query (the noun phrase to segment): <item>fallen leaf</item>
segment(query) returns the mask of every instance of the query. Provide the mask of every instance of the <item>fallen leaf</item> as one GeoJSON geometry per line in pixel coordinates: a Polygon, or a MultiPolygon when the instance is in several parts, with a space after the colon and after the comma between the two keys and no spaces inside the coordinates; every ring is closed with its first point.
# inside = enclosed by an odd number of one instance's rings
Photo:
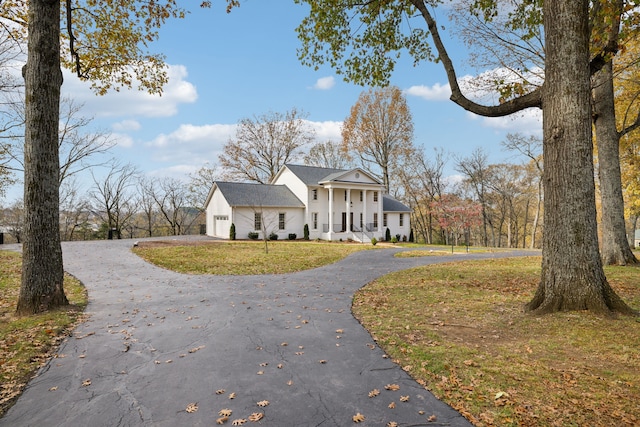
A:
{"type": "Polygon", "coordinates": [[[198,406],[197,403],[189,403],[186,408],[186,412],[190,413],[194,413],[198,410],[198,406]]]}
{"type": "Polygon", "coordinates": [[[282,369],[283,368],[283,364],[278,364],[277,367],[278,369],[282,369]]]}
{"type": "Polygon", "coordinates": [[[287,385],[289,386],[293,385],[293,381],[292,380],[288,380],[290,381],[287,381],[287,385]]]}
{"type": "Polygon", "coordinates": [[[358,412],[357,414],[352,417],[353,422],[358,423],[364,421],[365,419],[364,415],[358,412]]]}
{"type": "Polygon", "coordinates": [[[269,364],[266,362],[262,362],[264,363],[260,363],[259,366],[264,367],[265,367],[269,364]]]}
{"type": "Polygon", "coordinates": [[[253,422],[257,422],[261,420],[264,416],[264,414],[262,413],[252,413],[249,417],[249,421],[253,422]]]}
{"type": "Polygon", "coordinates": [[[283,342],[282,344],[281,342],[281,346],[288,346],[288,343],[287,342],[283,342]]]}
{"type": "Polygon", "coordinates": [[[218,395],[224,394],[225,393],[225,389],[219,389],[214,392],[218,395]]]}
{"type": "Polygon", "coordinates": [[[391,422],[387,423],[387,427],[398,427],[398,423],[393,421],[389,421],[391,422]]]}
{"type": "Polygon", "coordinates": [[[234,392],[233,392],[229,394],[229,399],[234,399],[236,397],[236,393],[234,392]]]}
{"type": "Polygon", "coordinates": [[[318,361],[320,362],[318,363],[322,364],[326,364],[327,362],[327,361],[323,359],[318,361]]]}
{"type": "Polygon", "coordinates": [[[503,397],[507,398],[509,397],[508,393],[501,391],[497,393],[496,394],[494,398],[496,400],[497,400],[503,397]]]}
{"type": "Polygon", "coordinates": [[[91,385],[91,379],[86,379],[82,382],[82,386],[86,386],[84,387],[91,385]]]}
{"type": "Polygon", "coordinates": [[[48,390],[51,391],[55,391],[59,388],[56,386],[52,387],[48,390]]]}
{"type": "Polygon", "coordinates": [[[388,406],[389,409],[395,409],[396,405],[395,402],[391,402],[388,406]]]}
{"type": "Polygon", "coordinates": [[[300,352],[296,352],[295,355],[299,355],[297,356],[302,355],[305,353],[302,351],[298,351],[300,352]]]}
{"type": "Polygon", "coordinates": [[[385,384],[385,389],[391,391],[396,391],[400,389],[400,386],[396,384],[387,384],[386,386],[385,384]]]}
{"type": "Polygon", "coordinates": [[[237,420],[233,420],[232,423],[233,426],[239,426],[245,424],[247,420],[245,419],[235,419],[237,420]]]}
{"type": "Polygon", "coordinates": [[[428,417],[428,421],[433,422],[437,420],[437,416],[435,415],[430,415],[432,416],[428,417]]]}
{"type": "Polygon", "coordinates": [[[257,375],[263,375],[264,373],[264,371],[259,371],[258,370],[257,375]]]}
{"type": "Polygon", "coordinates": [[[222,425],[223,424],[230,418],[226,417],[221,417],[217,419],[216,420],[216,424],[222,425]]]}
{"type": "Polygon", "coordinates": [[[373,389],[373,390],[369,392],[368,397],[371,398],[378,396],[380,393],[381,392],[377,389],[373,389]]]}
{"type": "Polygon", "coordinates": [[[225,409],[220,410],[218,413],[219,416],[224,417],[230,417],[232,414],[232,410],[230,409],[225,408],[225,409]]]}
{"type": "Polygon", "coordinates": [[[404,396],[401,396],[400,399],[401,402],[408,402],[410,398],[410,396],[408,395],[404,396]]]}
{"type": "Polygon", "coordinates": [[[269,405],[269,401],[265,400],[264,400],[257,402],[257,405],[261,407],[265,407],[269,405]]]}
{"type": "Polygon", "coordinates": [[[337,328],[336,333],[341,334],[344,332],[343,329],[338,329],[337,328]]]}

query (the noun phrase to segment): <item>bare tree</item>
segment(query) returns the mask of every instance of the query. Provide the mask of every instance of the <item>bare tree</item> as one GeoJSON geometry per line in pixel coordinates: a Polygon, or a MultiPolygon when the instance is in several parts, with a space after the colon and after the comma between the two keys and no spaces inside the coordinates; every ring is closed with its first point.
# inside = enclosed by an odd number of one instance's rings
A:
{"type": "Polygon", "coordinates": [[[154,181],[144,176],[140,176],[138,182],[137,189],[138,193],[139,215],[143,218],[141,227],[144,231],[146,236],[152,237],[157,227],[158,217],[157,205],[153,196],[154,188],[154,181]]]}
{"type": "Polygon", "coordinates": [[[22,199],[18,199],[8,208],[4,209],[3,222],[9,234],[15,239],[17,243],[21,243],[23,240],[24,228],[25,224],[24,219],[24,204],[22,199]]]}
{"type": "MultiPolygon", "coordinates": [[[[487,188],[489,180],[488,159],[486,152],[481,148],[477,148],[467,157],[456,159],[456,170],[464,175],[467,182],[474,192],[478,202],[482,208],[482,219],[483,241],[483,246],[489,246],[489,238],[488,233],[490,229],[493,230],[490,213],[488,207],[487,188]]],[[[496,246],[495,235],[493,235],[492,241],[492,245],[496,246]]]]}
{"type": "Polygon", "coordinates": [[[537,173],[535,182],[537,187],[535,212],[532,226],[530,248],[536,247],[536,237],[543,197],[543,170],[542,147],[542,141],[538,138],[534,136],[527,137],[520,134],[508,134],[506,140],[502,144],[507,150],[517,151],[527,157],[534,166],[537,173]]]}
{"type": "Polygon", "coordinates": [[[178,179],[168,177],[156,181],[150,196],[155,200],[157,208],[169,227],[172,235],[179,235],[184,234],[188,227],[192,225],[196,218],[199,211],[195,209],[188,204],[188,192],[187,185],[178,179]]]}
{"type": "Polygon", "coordinates": [[[314,129],[306,122],[304,113],[294,109],[283,114],[272,112],[255,117],[242,119],[238,125],[235,138],[229,140],[224,147],[224,151],[219,157],[219,162],[224,170],[224,180],[252,181],[264,184],[271,182],[279,170],[284,164],[299,159],[302,155],[302,149],[314,139],[314,129]]]}
{"type": "Polygon", "coordinates": [[[206,164],[193,173],[189,175],[190,180],[188,184],[188,189],[187,197],[189,205],[198,209],[204,212],[207,197],[215,181],[220,180],[220,173],[217,167],[206,164]]]}
{"type": "Polygon", "coordinates": [[[94,214],[99,217],[108,228],[109,231],[115,232],[116,236],[120,238],[123,229],[127,224],[135,212],[134,203],[135,192],[133,190],[138,173],[137,169],[131,164],[122,164],[115,162],[111,164],[105,178],[97,178],[92,170],[92,175],[94,183],[93,189],[89,194],[94,203],[94,214]]]}
{"type": "Polygon", "coordinates": [[[304,164],[318,167],[338,169],[350,169],[353,165],[351,158],[343,148],[341,143],[337,143],[329,140],[330,141],[320,142],[315,144],[310,148],[308,153],[304,157],[304,164]]]}
{"type": "Polygon", "coordinates": [[[365,169],[376,176],[380,177],[387,193],[391,191],[391,178],[399,167],[413,152],[413,119],[405,98],[400,89],[394,86],[372,89],[361,93],[356,103],[351,109],[350,114],[344,122],[342,133],[344,149],[347,153],[351,153],[358,158],[365,169]]]}
{"type": "Polygon", "coordinates": [[[63,182],[60,187],[60,209],[61,239],[64,241],[70,241],[75,239],[77,230],[85,232],[90,228],[89,222],[91,214],[91,205],[81,192],[79,184],[75,177],[71,177],[63,182]]]}

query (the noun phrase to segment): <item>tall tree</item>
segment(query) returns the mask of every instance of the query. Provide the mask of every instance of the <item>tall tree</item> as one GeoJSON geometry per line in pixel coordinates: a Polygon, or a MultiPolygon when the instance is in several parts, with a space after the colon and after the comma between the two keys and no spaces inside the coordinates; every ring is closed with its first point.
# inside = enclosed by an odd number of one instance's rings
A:
{"type": "Polygon", "coordinates": [[[304,164],[319,167],[339,169],[347,169],[353,166],[350,156],[343,150],[341,143],[328,140],[324,142],[318,142],[312,146],[304,157],[304,164]]]}
{"type": "MultiPolygon", "coordinates": [[[[538,313],[587,309],[603,313],[636,313],[618,297],[607,282],[599,255],[595,203],[591,133],[590,79],[592,71],[599,70],[610,51],[608,45],[590,61],[589,0],[545,0],[542,11],[545,40],[545,81],[543,86],[507,99],[497,105],[484,105],[465,96],[459,85],[454,65],[440,36],[438,25],[431,12],[431,2],[420,0],[393,2],[372,1],[365,4],[334,1],[296,0],[310,5],[309,14],[297,29],[302,43],[299,56],[304,63],[315,66],[328,62],[348,79],[360,83],[387,83],[400,50],[406,49],[417,61],[433,58],[426,36],[430,33],[439,60],[443,65],[452,91],[451,100],[474,114],[494,117],[503,116],[532,107],[541,108],[543,113],[543,138],[545,198],[542,271],[540,284],[527,309],[538,313]],[[406,26],[403,20],[420,15],[428,28],[420,28],[412,22],[406,26]]],[[[475,1],[480,16],[490,20],[497,10],[497,1],[475,1]]]]}
{"type": "MultiPolygon", "coordinates": [[[[489,231],[493,229],[491,221],[491,217],[488,207],[489,202],[487,193],[488,189],[490,176],[488,160],[488,156],[484,149],[478,147],[467,157],[457,159],[456,166],[456,170],[461,173],[469,186],[473,189],[476,198],[481,207],[483,238],[483,246],[489,246],[489,231]]],[[[495,235],[492,239],[491,245],[496,246],[495,235]]]]}
{"type": "Polygon", "coordinates": [[[240,121],[237,128],[235,138],[229,140],[224,147],[223,152],[219,157],[219,162],[223,169],[224,179],[246,181],[252,181],[264,184],[269,183],[275,176],[281,167],[287,163],[301,158],[303,148],[312,141],[315,134],[313,129],[305,119],[305,114],[295,108],[285,113],[271,112],[250,118],[245,118],[240,121]]]}
{"type": "Polygon", "coordinates": [[[344,122],[342,132],[344,151],[352,153],[359,158],[363,167],[371,173],[380,177],[387,193],[391,190],[390,178],[404,159],[409,158],[414,149],[413,144],[413,119],[405,97],[398,87],[391,86],[382,88],[372,88],[361,93],[357,101],[351,109],[350,114],[344,122]]]}
{"type": "MultiPolygon", "coordinates": [[[[59,232],[59,174],[58,129],[62,78],[61,65],[61,2],[56,0],[4,1],[0,4],[2,16],[15,16],[14,22],[24,22],[24,11],[27,6],[28,39],[27,62],[23,69],[25,84],[25,177],[24,181],[25,229],[23,249],[23,268],[17,314],[31,314],[68,303],[63,290],[63,268],[59,232]]],[[[166,79],[166,69],[162,55],[147,53],[148,44],[158,38],[158,29],[168,18],[184,16],[185,11],[177,6],[176,0],[115,2],[98,2],[91,0],[79,5],[67,0],[65,4],[68,51],[64,64],[74,69],[81,78],[92,80],[97,93],[102,93],[114,86],[131,87],[136,79],[138,86],[150,92],[160,93],[166,79]]],[[[202,6],[210,6],[210,2],[202,2],[202,6]]]]}

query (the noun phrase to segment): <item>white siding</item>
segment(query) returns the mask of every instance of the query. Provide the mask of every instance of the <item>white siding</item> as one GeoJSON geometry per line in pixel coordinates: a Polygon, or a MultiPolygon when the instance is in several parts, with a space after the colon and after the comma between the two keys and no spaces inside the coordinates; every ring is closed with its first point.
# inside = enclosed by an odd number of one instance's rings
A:
{"type": "Polygon", "coordinates": [[[219,190],[216,188],[206,209],[206,234],[209,236],[224,238],[229,238],[229,233],[231,222],[233,221],[231,208],[219,190]],[[224,217],[228,217],[227,224],[216,224],[216,217],[224,217]]]}

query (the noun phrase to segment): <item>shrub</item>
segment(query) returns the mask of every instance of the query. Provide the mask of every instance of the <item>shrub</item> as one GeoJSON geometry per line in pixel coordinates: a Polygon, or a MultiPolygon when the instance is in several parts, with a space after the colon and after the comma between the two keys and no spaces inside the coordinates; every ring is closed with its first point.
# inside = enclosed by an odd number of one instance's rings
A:
{"type": "Polygon", "coordinates": [[[304,227],[304,240],[309,240],[309,228],[308,224],[305,224],[304,227]]]}
{"type": "Polygon", "coordinates": [[[397,241],[395,242],[400,241],[401,237],[401,236],[400,234],[396,234],[395,236],[396,240],[397,241]]]}
{"type": "Polygon", "coordinates": [[[398,242],[398,238],[395,236],[391,238],[391,243],[395,244],[396,243],[398,242]]]}
{"type": "Polygon", "coordinates": [[[372,245],[374,245],[374,247],[377,243],[378,241],[374,236],[371,240],[372,245]]]}
{"type": "Polygon", "coordinates": [[[409,242],[414,242],[414,233],[412,228],[410,231],[409,240],[409,242]]]}
{"type": "Polygon", "coordinates": [[[236,230],[235,225],[233,222],[230,227],[230,231],[229,236],[230,240],[236,240],[236,230]]]}
{"type": "Polygon", "coordinates": [[[278,240],[278,236],[275,232],[271,232],[269,235],[269,240],[278,240]]]}
{"type": "Polygon", "coordinates": [[[252,240],[257,240],[259,236],[259,233],[253,231],[248,233],[248,238],[252,240]]]}
{"type": "Polygon", "coordinates": [[[386,228],[385,236],[385,240],[388,241],[392,240],[391,239],[391,233],[389,228],[386,228]]]}
{"type": "Polygon", "coordinates": [[[402,241],[405,242],[407,241],[407,236],[405,235],[402,236],[402,241]]]}
{"type": "Polygon", "coordinates": [[[291,240],[295,240],[297,237],[298,236],[294,233],[289,233],[288,235],[288,239],[291,240]]]}

